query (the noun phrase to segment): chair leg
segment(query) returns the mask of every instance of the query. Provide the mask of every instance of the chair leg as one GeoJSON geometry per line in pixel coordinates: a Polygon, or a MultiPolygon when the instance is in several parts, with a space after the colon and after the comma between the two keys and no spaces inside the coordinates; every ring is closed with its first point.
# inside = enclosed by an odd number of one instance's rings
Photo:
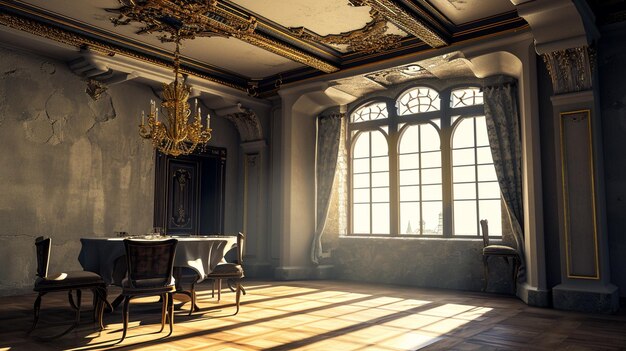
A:
{"type": "Polygon", "coordinates": [[[72,290],[68,290],[68,300],[71,307],[75,310],[78,308],[73,298],[72,294],[72,290]]]}
{"type": "Polygon", "coordinates": [[[193,312],[194,312],[200,309],[199,308],[196,304],[196,298],[195,287],[195,283],[192,283],[191,286],[190,293],[191,301],[191,305],[189,313],[189,316],[191,316],[193,312]]]}
{"type": "Polygon", "coordinates": [[[169,319],[169,328],[170,328],[169,332],[167,336],[171,335],[173,331],[174,317],[173,298],[173,293],[169,293],[167,294],[167,298],[169,301],[168,311],[169,319]]]}
{"type": "Polygon", "coordinates": [[[218,299],[217,297],[218,303],[221,299],[222,282],[222,279],[217,279],[217,287],[218,299]]]}
{"type": "Polygon", "coordinates": [[[168,302],[168,300],[165,295],[166,294],[161,294],[160,297],[162,303],[161,320],[161,327],[159,331],[160,334],[163,331],[165,323],[166,318],[166,314],[168,302]]]}
{"type": "Polygon", "coordinates": [[[240,305],[240,301],[241,291],[242,289],[241,284],[239,280],[237,280],[236,285],[236,310],[235,315],[237,315],[239,311],[240,305]]]}
{"type": "Polygon", "coordinates": [[[215,296],[215,295],[216,279],[212,279],[212,294],[211,298],[214,298],[215,296]]]}
{"type": "Polygon", "coordinates": [[[520,259],[516,257],[512,259],[514,265],[512,281],[513,291],[514,296],[517,292],[516,286],[517,282],[517,277],[520,265],[521,265],[520,259]]]}
{"type": "Polygon", "coordinates": [[[489,274],[488,265],[488,256],[483,255],[483,263],[484,279],[482,291],[486,291],[488,284],[488,278],[489,274]]]}
{"type": "Polygon", "coordinates": [[[118,342],[120,343],[125,339],[127,332],[128,325],[129,319],[129,306],[130,296],[126,296],[124,297],[123,310],[123,334],[121,340],[118,342]]]}
{"type": "Polygon", "coordinates": [[[76,292],[76,318],[75,325],[78,326],[80,322],[81,303],[82,299],[82,291],[81,289],[77,289],[76,292]]]}
{"type": "Polygon", "coordinates": [[[45,293],[39,293],[36,300],[34,304],[34,318],[33,323],[30,329],[26,334],[30,334],[35,328],[38,322],[42,297],[45,293]]]}

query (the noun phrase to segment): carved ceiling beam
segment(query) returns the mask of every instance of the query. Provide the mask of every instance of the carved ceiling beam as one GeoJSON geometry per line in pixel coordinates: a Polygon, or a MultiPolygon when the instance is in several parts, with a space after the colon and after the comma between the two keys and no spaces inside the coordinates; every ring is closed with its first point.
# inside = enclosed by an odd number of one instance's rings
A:
{"type": "Polygon", "coordinates": [[[427,44],[434,48],[436,48],[448,45],[448,42],[428,27],[423,21],[397,5],[394,0],[348,0],[355,6],[370,6],[372,9],[377,11],[389,21],[408,33],[418,38],[427,44]]]}

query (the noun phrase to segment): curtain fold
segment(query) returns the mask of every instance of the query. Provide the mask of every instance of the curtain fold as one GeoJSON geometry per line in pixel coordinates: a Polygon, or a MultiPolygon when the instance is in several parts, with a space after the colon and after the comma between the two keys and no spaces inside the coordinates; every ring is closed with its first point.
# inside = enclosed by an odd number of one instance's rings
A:
{"type": "Polygon", "coordinates": [[[517,101],[518,95],[516,85],[509,82],[490,86],[483,88],[484,106],[489,141],[502,196],[506,206],[517,248],[520,254],[521,266],[517,277],[518,281],[524,281],[526,276],[526,267],[523,254],[524,244],[523,217],[522,172],[522,158],[521,133],[517,101]]]}
{"type": "Polygon", "coordinates": [[[339,151],[341,130],[341,126],[343,114],[332,114],[325,116],[319,116],[317,120],[316,170],[316,227],[311,250],[311,259],[314,264],[319,264],[322,253],[321,237],[327,220],[333,185],[337,166],[337,162],[339,151]]]}

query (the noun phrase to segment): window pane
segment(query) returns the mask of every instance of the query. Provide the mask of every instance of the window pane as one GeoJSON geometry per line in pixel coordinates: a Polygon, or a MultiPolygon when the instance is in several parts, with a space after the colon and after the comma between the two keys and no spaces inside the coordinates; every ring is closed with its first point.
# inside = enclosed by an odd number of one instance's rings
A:
{"type": "Polygon", "coordinates": [[[424,124],[420,126],[420,132],[421,150],[422,152],[427,151],[431,151],[440,150],[440,139],[438,131],[430,124],[424,124]]]}
{"type": "Polygon", "coordinates": [[[423,235],[442,235],[443,233],[442,202],[422,202],[423,226],[423,235]]]}
{"type": "Polygon", "coordinates": [[[413,185],[420,184],[419,177],[419,171],[415,170],[410,170],[412,171],[400,171],[400,185],[413,185]]]}
{"type": "Polygon", "coordinates": [[[441,200],[442,198],[442,186],[440,185],[426,185],[422,186],[422,199],[425,200],[441,200]]]}
{"type": "Polygon", "coordinates": [[[489,146],[485,147],[481,147],[477,148],[477,164],[493,163],[492,155],[491,150],[489,146]]]}
{"type": "Polygon", "coordinates": [[[354,175],[353,178],[353,188],[362,188],[369,187],[370,185],[369,177],[370,178],[369,174],[362,174],[358,175],[354,175]]]}
{"type": "Polygon", "coordinates": [[[369,173],[369,158],[364,158],[366,159],[353,159],[353,173],[369,173]]]}
{"type": "Polygon", "coordinates": [[[481,181],[497,181],[497,177],[495,169],[496,168],[492,165],[484,165],[480,166],[477,166],[478,172],[478,180],[481,181]]]}
{"type": "Polygon", "coordinates": [[[371,134],[372,152],[372,156],[383,156],[388,154],[387,149],[388,151],[388,146],[386,137],[380,132],[378,131],[376,132],[370,132],[371,134]]]}
{"type": "Polygon", "coordinates": [[[358,158],[369,157],[369,132],[365,132],[358,135],[354,145],[353,154],[353,158],[358,158]]]}
{"type": "Polygon", "coordinates": [[[372,191],[372,202],[389,202],[389,190],[388,186],[383,188],[373,188],[372,191]]]}
{"type": "Polygon", "coordinates": [[[387,156],[382,156],[384,157],[376,157],[372,158],[372,170],[373,172],[384,171],[388,171],[389,169],[389,160],[387,156]]]}
{"type": "Polygon", "coordinates": [[[370,234],[370,204],[354,204],[353,207],[353,232],[357,234],[370,234]]]}
{"type": "Polygon", "coordinates": [[[390,222],[389,203],[384,204],[373,204],[372,207],[373,213],[376,214],[372,219],[372,234],[390,234],[390,222]]]}
{"type": "Polygon", "coordinates": [[[454,201],[454,235],[477,235],[477,226],[478,220],[476,214],[476,201],[454,201]]]}
{"type": "Polygon", "coordinates": [[[420,165],[424,168],[439,167],[441,167],[441,154],[440,150],[435,152],[426,152],[421,154],[421,158],[422,164],[420,165]]]}
{"type": "Polygon", "coordinates": [[[378,173],[372,173],[372,186],[374,187],[389,186],[389,172],[382,172],[378,173]]]}
{"type": "Polygon", "coordinates": [[[422,179],[421,183],[424,184],[440,184],[442,183],[442,179],[441,168],[437,168],[433,169],[426,169],[422,170],[422,179]]]}
{"type": "Polygon", "coordinates": [[[401,186],[400,189],[400,201],[419,201],[420,199],[420,192],[419,194],[420,187],[418,186],[401,186]]]}
{"type": "Polygon", "coordinates": [[[461,120],[455,129],[453,135],[453,147],[454,149],[474,146],[474,131],[473,118],[465,118],[461,120]]]}
{"type": "Polygon", "coordinates": [[[476,138],[477,142],[476,146],[487,146],[489,145],[489,141],[487,131],[486,120],[484,116],[479,116],[481,117],[475,117],[476,123],[476,138]]]}
{"type": "Polygon", "coordinates": [[[471,87],[469,88],[464,88],[453,90],[451,94],[450,107],[454,108],[468,106],[479,105],[483,104],[483,94],[480,88],[471,87]]]}
{"type": "Polygon", "coordinates": [[[496,198],[500,198],[500,190],[498,182],[489,182],[485,183],[479,183],[478,188],[479,186],[479,197],[483,199],[492,198],[492,199],[496,198]]]}
{"type": "Polygon", "coordinates": [[[400,146],[399,151],[401,154],[410,153],[414,153],[419,152],[419,126],[413,125],[406,128],[402,134],[400,141],[400,146]]]}
{"type": "Polygon", "coordinates": [[[409,203],[400,203],[400,227],[399,229],[401,234],[420,234],[420,223],[419,202],[413,202],[409,203]]]}
{"type": "Polygon", "coordinates": [[[453,180],[455,183],[464,182],[470,182],[475,181],[475,166],[460,166],[462,167],[456,166],[458,167],[453,167],[453,180]]]}
{"type": "Polygon", "coordinates": [[[502,221],[501,204],[501,200],[480,200],[479,203],[479,207],[480,219],[488,219],[489,229],[489,236],[502,236],[502,221]]]}
{"type": "Polygon", "coordinates": [[[469,183],[465,184],[454,184],[453,188],[454,194],[454,199],[456,200],[467,199],[476,199],[476,187],[475,183],[469,183]]]}
{"type": "Polygon", "coordinates": [[[386,107],[386,103],[382,102],[377,102],[362,107],[357,110],[352,114],[351,118],[351,122],[360,122],[372,120],[381,119],[387,118],[388,112],[386,107]]]}
{"type": "Polygon", "coordinates": [[[440,101],[438,92],[432,89],[424,87],[417,87],[408,91],[400,97],[396,103],[399,115],[403,115],[434,111],[438,111],[440,107],[440,101]]]}
{"type": "Polygon", "coordinates": [[[475,164],[475,160],[474,157],[475,157],[473,148],[467,148],[469,149],[465,149],[453,150],[452,160],[453,166],[467,165],[471,165],[475,164]]]}
{"type": "Polygon", "coordinates": [[[368,189],[355,189],[353,192],[353,203],[369,203],[370,201],[370,190],[368,189]]]}
{"type": "Polygon", "coordinates": [[[399,168],[402,169],[415,169],[419,168],[419,154],[409,154],[405,155],[400,155],[399,158],[399,168]]]}

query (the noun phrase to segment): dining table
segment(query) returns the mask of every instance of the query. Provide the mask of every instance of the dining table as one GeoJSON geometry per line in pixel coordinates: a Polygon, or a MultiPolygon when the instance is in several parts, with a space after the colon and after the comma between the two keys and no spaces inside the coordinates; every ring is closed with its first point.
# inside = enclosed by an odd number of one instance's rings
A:
{"type": "MultiPolygon", "coordinates": [[[[175,236],[159,237],[155,236],[135,237],[129,238],[135,240],[157,240],[169,238],[176,238],[178,242],[174,259],[174,266],[181,267],[188,267],[196,271],[201,281],[221,262],[223,262],[225,254],[237,244],[237,237],[229,235],[195,235],[193,236],[175,236]]],[[[118,277],[114,277],[116,262],[126,255],[123,237],[94,237],[92,238],[81,238],[81,249],[78,260],[84,270],[99,274],[107,284],[122,284],[118,277]]]]}

